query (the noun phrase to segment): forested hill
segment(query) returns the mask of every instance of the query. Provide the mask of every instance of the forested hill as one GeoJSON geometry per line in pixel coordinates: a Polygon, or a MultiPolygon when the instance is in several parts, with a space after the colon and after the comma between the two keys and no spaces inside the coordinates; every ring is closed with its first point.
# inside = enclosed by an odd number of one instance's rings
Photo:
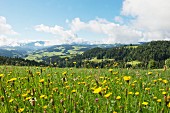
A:
{"type": "Polygon", "coordinates": [[[12,58],[8,57],[0,56],[0,65],[8,65],[23,66],[45,66],[45,64],[41,62],[39,62],[27,60],[20,58],[12,58]]]}
{"type": "Polygon", "coordinates": [[[88,65],[90,67],[97,67],[114,66],[112,65],[116,62],[120,64],[119,65],[120,67],[124,67],[133,66],[137,68],[149,68],[147,67],[154,68],[162,68],[164,65],[166,59],[170,58],[170,41],[154,41],[146,43],[145,43],[141,45],[127,45],[122,47],[104,48],[99,48],[99,47],[88,50],[82,54],[81,55],[77,55],[74,57],[69,59],[68,57],[67,59],[63,58],[63,59],[56,56],[47,58],[48,59],[43,59],[47,62],[53,63],[54,64],[60,67],[72,66],[74,65],[73,62],[76,62],[77,67],[83,67],[88,65]],[[135,66],[134,64],[135,62],[135,66]]]}

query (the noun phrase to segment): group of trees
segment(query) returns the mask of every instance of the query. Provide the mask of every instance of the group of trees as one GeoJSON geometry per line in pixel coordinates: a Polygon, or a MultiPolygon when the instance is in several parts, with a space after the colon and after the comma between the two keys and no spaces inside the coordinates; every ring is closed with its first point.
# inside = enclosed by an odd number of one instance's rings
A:
{"type": "Polygon", "coordinates": [[[12,58],[8,57],[0,56],[0,65],[9,65],[24,66],[45,66],[46,64],[45,63],[33,61],[27,60],[20,58],[12,58]]]}
{"type": "Polygon", "coordinates": [[[99,47],[91,49],[86,51],[81,55],[77,55],[72,58],[61,58],[57,56],[50,57],[43,59],[45,62],[54,66],[63,67],[72,67],[74,66],[73,62],[76,62],[76,66],[79,67],[102,67],[100,68],[107,67],[113,67],[115,63],[119,63],[119,67],[123,67],[123,68],[127,67],[140,68],[163,68],[164,64],[165,66],[165,62],[169,57],[170,59],[170,41],[152,41],[152,42],[141,44],[143,45],[136,45],[138,46],[130,45],[126,45],[121,47],[105,48],[99,48],[99,47]],[[133,66],[131,64],[127,64],[127,62],[138,61],[141,62],[133,66]],[[94,62],[90,60],[94,58],[100,59],[103,61],[101,62],[94,62]]]}

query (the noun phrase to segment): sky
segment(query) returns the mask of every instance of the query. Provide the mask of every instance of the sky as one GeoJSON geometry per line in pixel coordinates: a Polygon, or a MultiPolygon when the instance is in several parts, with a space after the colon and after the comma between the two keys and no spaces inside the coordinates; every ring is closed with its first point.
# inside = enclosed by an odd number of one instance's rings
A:
{"type": "Polygon", "coordinates": [[[41,41],[39,40],[46,41],[46,45],[52,45],[76,43],[90,43],[105,44],[124,43],[128,44],[142,42],[146,42],[154,40],[170,40],[170,10],[169,3],[170,5],[170,0],[0,0],[0,46],[4,45],[22,43],[20,42],[41,41]]]}

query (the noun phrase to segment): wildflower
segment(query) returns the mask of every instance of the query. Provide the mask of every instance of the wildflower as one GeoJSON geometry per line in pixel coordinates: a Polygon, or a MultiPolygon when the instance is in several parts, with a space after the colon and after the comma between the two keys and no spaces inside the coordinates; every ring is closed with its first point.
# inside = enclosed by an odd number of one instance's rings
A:
{"type": "Polygon", "coordinates": [[[58,87],[54,88],[53,87],[53,91],[58,91],[58,87]]]}
{"type": "Polygon", "coordinates": [[[131,77],[132,76],[124,76],[123,79],[128,82],[130,81],[131,77]]]}
{"type": "Polygon", "coordinates": [[[68,72],[63,72],[62,75],[66,75],[67,73],[68,72]]]}
{"type": "Polygon", "coordinates": [[[169,109],[170,107],[170,101],[167,106],[169,109]]]}
{"type": "Polygon", "coordinates": [[[155,100],[158,98],[155,96],[152,98],[155,100]]]}
{"type": "Polygon", "coordinates": [[[43,106],[43,109],[46,109],[47,107],[47,105],[43,106]]]}
{"type": "Polygon", "coordinates": [[[105,79],[102,84],[105,84],[107,81],[105,79]]]}
{"type": "Polygon", "coordinates": [[[113,111],[113,113],[118,113],[115,111],[113,111]]]}
{"type": "Polygon", "coordinates": [[[112,94],[113,93],[109,93],[103,96],[106,98],[107,98],[111,96],[112,94]]]}
{"type": "Polygon", "coordinates": [[[154,83],[158,82],[156,81],[158,80],[153,80],[154,83]]]}
{"type": "Polygon", "coordinates": [[[132,92],[128,92],[129,95],[132,95],[134,93],[132,92]]]}
{"type": "Polygon", "coordinates": [[[139,94],[139,92],[135,92],[135,95],[138,96],[139,94]]]}
{"type": "Polygon", "coordinates": [[[133,87],[136,85],[134,83],[130,85],[133,87]]]}
{"type": "Polygon", "coordinates": [[[161,100],[162,99],[157,99],[157,103],[158,101],[160,104],[161,100]]]}
{"type": "Polygon", "coordinates": [[[27,93],[23,94],[22,93],[22,97],[26,97],[27,95],[27,93]]]}
{"type": "Polygon", "coordinates": [[[153,72],[148,72],[148,75],[151,75],[152,73],[153,72]]]}
{"type": "Polygon", "coordinates": [[[37,76],[38,75],[42,74],[40,72],[36,72],[37,76]]]}
{"type": "Polygon", "coordinates": [[[146,91],[149,91],[151,89],[149,88],[145,88],[146,91]]]}
{"type": "Polygon", "coordinates": [[[41,83],[44,83],[44,79],[42,79],[38,81],[41,83]]]}
{"type": "Polygon", "coordinates": [[[120,72],[116,71],[118,72],[113,72],[113,75],[116,75],[120,72]]]}
{"type": "Polygon", "coordinates": [[[93,93],[100,93],[102,90],[102,88],[100,87],[96,89],[95,89],[93,93]]]}
{"type": "Polygon", "coordinates": [[[70,86],[66,86],[66,89],[70,89],[70,86]]]}
{"type": "Polygon", "coordinates": [[[121,98],[121,96],[117,96],[116,99],[116,100],[120,100],[121,98]]]}
{"type": "Polygon", "coordinates": [[[109,69],[109,72],[112,72],[113,70],[114,69],[109,69]]]}
{"type": "Polygon", "coordinates": [[[76,93],[76,90],[72,90],[71,93],[76,93]]]}
{"type": "Polygon", "coordinates": [[[30,100],[31,98],[32,97],[28,97],[24,100],[30,100]]]}
{"type": "Polygon", "coordinates": [[[24,111],[25,108],[19,108],[18,112],[20,113],[24,111]]]}
{"type": "Polygon", "coordinates": [[[163,95],[166,95],[168,93],[166,92],[162,92],[163,95]]]}
{"type": "Polygon", "coordinates": [[[160,81],[162,81],[162,78],[157,79],[160,81]]]}
{"type": "Polygon", "coordinates": [[[148,104],[148,102],[144,102],[141,104],[147,106],[148,104]]]}
{"type": "Polygon", "coordinates": [[[17,78],[13,78],[7,81],[10,82],[15,82],[13,81],[17,80],[17,78]]]}
{"type": "Polygon", "coordinates": [[[169,82],[166,80],[162,80],[163,83],[167,84],[169,82]]]}
{"type": "Polygon", "coordinates": [[[47,98],[47,96],[45,95],[41,95],[40,98],[48,99],[47,98]]]}
{"type": "Polygon", "coordinates": [[[10,99],[9,102],[10,103],[14,101],[14,99],[10,99]]]}
{"type": "Polygon", "coordinates": [[[73,62],[73,64],[76,64],[76,62],[73,62]]]}
{"type": "Polygon", "coordinates": [[[4,75],[5,74],[0,74],[0,78],[2,78],[4,75]]]}

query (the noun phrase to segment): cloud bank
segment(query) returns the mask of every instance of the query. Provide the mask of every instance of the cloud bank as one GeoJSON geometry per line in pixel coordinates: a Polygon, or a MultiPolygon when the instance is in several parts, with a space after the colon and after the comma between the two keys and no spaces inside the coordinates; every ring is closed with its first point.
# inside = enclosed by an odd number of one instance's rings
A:
{"type": "Polygon", "coordinates": [[[14,41],[12,39],[7,37],[7,35],[14,35],[19,34],[13,30],[11,25],[6,22],[6,18],[2,16],[0,16],[0,46],[8,45],[12,42],[14,41]]]}
{"type": "Polygon", "coordinates": [[[169,8],[170,1],[168,0],[153,0],[155,1],[147,0],[124,0],[123,2],[121,14],[117,16],[114,17],[113,22],[111,22],[105,19],[99,18],[98,18],[84,22],[79,18],[75,18],[71,21],[66,20],[68,21],[66,23],[68,24],[70,28],[68,30],[64,30],[64,28],[60,26],[56,25],[53,27],[46,26],[42,24],[40,25],[35,26],[35,30],[38,31],[46,32],[58,35],[62,37],[67,40],[71,39],[72,42],[78,38],[76,34],[79,32],[84,31],[92,32],[103,35],[103,34],[107,36],[102,39],[104,40],[97,40],[97,37],[93,37],[99,42],[106,43],[137,43],[142,41],[163,40],[170,40],[170,24],[169,20],[170,16],[170,6],[169,8]]]}

